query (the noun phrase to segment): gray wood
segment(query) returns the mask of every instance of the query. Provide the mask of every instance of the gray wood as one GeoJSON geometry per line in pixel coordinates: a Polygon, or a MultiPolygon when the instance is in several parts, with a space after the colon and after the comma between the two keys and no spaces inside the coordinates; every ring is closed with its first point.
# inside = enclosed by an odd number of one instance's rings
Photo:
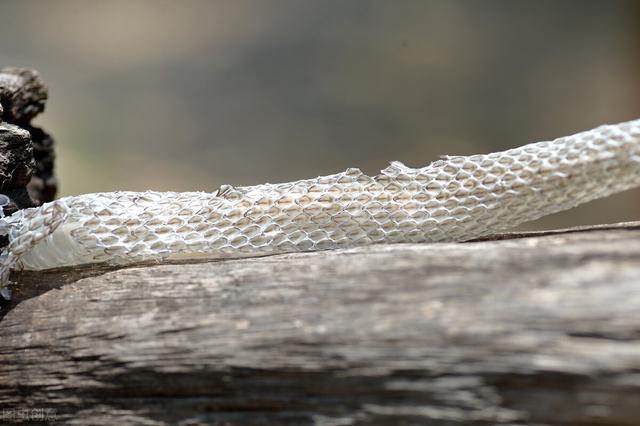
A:
{"type": "Polygon", "coordinates": [[[12,307],[0,322],[0,407],[7,409],[48,409],[49,417],[62,424],[208,424],[241,425],[261,424],[380,425],[637,425],[640,421],[640,222],[547,233],[514,234],[466,244],[382,245],[349,250],[201,263],[141,266],[115,270],[103,267],[15,275],[19,283],[12,307]]]}

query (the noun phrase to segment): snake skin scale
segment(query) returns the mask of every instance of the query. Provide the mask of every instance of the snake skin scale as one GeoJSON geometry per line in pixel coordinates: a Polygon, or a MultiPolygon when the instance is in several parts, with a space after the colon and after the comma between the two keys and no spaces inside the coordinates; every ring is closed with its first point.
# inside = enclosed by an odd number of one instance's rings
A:
{"type": "Polygon", "coordinates": [[[287,183],[240,187],[222,186],[217,192],[110,192],[67,197],[0,219],[0,232],[10,237],[0,259],[1,280],[7,281],[10,269],[36,270],[93,263],[123,264],[182,259],[243,257],[292,252],[324,250],[380,243],[465,241],[507,229],[548,214],[558,212],[588,201],[640,185],[640,119],[615,125],[606,125],[575,135],[486,155],[445,157],[423,168],[414,169],[394,161],[378,175],[371,177],[354,168],[338,174],[287,183]]]}

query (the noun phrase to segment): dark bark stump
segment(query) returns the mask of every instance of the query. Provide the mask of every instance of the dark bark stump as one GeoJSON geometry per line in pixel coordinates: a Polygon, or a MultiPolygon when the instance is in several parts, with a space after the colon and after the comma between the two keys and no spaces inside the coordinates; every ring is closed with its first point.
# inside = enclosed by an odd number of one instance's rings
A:
{"type": "Polygon", "coordinates": [[[53,174],[54,161],[53,138],[43,130],[30,124],[32,119],[44,110],[48,94],[48,89],[36,71],[22,68],[0,68],[0,193],[9,197],[13,205],[8,214],[18,209],[32,207],[54,199],[58,184],[53,174]]]}

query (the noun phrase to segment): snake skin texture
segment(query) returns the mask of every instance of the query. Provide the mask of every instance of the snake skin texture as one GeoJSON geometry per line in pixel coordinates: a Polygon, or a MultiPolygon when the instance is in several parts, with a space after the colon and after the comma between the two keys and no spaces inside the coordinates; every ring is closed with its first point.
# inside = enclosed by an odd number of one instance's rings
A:
{"type": "Polygon", "coordinates": [[[39,207],[23,210],[0,220],[0,232],[8,236],[10,242],[1,256],[2,280],[6,282],[10,268],[44,269],[93,263],[124,264],[182,259],[243,257],[292,252],[324,250],[380,243],[420,243],[464,241],[488,235],[640,184],[640,119],[615,125],[607,125],[575,135],[485,155],[445,157],[423,168],[414,169],[394,161],[378,175],[371,177],[354,168],[338,174],[287,183],[240,187],[222,186],[217,192],[112,192],[66,197],[39,207]]]}

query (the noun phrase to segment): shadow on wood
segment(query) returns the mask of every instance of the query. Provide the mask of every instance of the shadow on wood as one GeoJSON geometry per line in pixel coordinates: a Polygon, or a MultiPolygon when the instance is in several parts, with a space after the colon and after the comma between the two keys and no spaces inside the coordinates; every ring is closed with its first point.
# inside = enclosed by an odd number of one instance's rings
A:
{"type": "Polygon", "coordinates": [[[18,274],[17,303],[0,322],[0,401],[3,408],[48,408],[60,424],[166,424],[475,425],[637,425],[640,412],[640,222],[549,233],[518,234],[465,244],[383,245],[346,250],[205,263],[18,274]]]}

